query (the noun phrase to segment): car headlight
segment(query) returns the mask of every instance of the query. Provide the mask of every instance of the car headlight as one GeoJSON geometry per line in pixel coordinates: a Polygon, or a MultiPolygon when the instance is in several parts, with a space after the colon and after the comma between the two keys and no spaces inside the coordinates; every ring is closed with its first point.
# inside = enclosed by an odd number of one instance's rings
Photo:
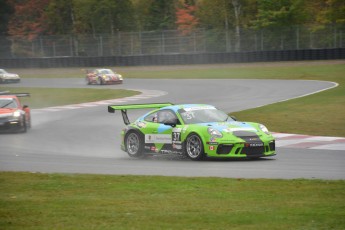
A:
{"type": "Polygon", "coordinates": [[[219,131],[210,127],[209,127],[207,131],[208,131],[208,132],[212,137],[219,138],[223,137],[222,133],[219,131]]]}
{"type": "Polygon", "coordinates": [[[122,75],[118,75],[118,77],[120,80],[124,80],[123,79],[122,75]]]}
{"type": "Polygon", "coordinates": [[[14,117],[20,117],[21,115],[20,111],[15,111],[13,114],[14,117]]]}
{"type": "Polygon", "coordinates": [[[260,123],[259,127],[264,133],[269,134],[270,133],[267,128],[267,127],[261,124],[260,123]]]}

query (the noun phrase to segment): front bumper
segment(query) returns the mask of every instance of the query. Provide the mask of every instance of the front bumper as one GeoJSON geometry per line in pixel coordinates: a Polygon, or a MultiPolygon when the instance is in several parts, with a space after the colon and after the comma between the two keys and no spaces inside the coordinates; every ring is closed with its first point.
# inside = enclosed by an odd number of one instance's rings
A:
{"type": "Polygon", "coordinates": [[[20,78],[0,78],[0,83],[16,83],[20,82],[20,78]]]}
{"type": "Polygon", "coordinates": [[[24,123],[23,119],[17,118],[0,118],[0,132],[12,132],[19,131],[23,130],[24,127],[24,123]]]}
{"type": "Polygon", "coordinates": [[[219,157],[230,158],[228,157],[237,158],[253,158],[273,156],[275,155],[275,140],[264,142],[252,142],[230,143],[214,143],[210,142],[206,143],[205,149],[205,153],[210,157],[219,157]]]}
{"type": "Polygon", "coordinates": [[[122,84],[123,82],[123,80],[106,80],[105,79],[104,84],[122,84]]]}

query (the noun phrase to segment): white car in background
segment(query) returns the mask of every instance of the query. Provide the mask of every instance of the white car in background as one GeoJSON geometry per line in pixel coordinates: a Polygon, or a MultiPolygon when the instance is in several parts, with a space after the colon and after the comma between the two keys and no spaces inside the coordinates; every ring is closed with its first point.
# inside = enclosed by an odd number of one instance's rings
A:
{"type": "Polygon", "coordinates": [[[0,83],[5,83],[16,82],[20,82],[20,78],[18,74],[10,73],[9,73],[5,70],[4,69],[0,69],[0,83]]]}

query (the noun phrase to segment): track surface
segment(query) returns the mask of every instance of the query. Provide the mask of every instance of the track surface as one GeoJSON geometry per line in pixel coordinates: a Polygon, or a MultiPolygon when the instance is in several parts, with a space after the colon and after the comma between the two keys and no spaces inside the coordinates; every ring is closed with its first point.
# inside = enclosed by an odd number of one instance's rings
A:
{"type": "MultiPolygon", "coordinates": [[[[113,174],[184,176],[202,176],[256,178],[281,178],[285,179],[300,178],[345,179],[345,150],[323,150],[277,147],[277,156],[271,158],[256,160],[208,160],[200,162],[194,162],[179,156],[157,156],[140,159],[133,159],[119,149],[120,143],[120,131],[124,126],[121,115],[108,113],[106,103],[89,105],[36,110],[32,110],[33,127],[27,134],[0,134],[0,171],[18,171],[113,174]]],[[[274,80],[153,80],[126,79],[124,85],[99,86],[86,86],[83,79],[24,79],[15,87],[48,87],[71,88],[120,88],[142,90],[145,95],[113,101],[120,104],[127,103],[171,102],[176,103],[205,103],[212,104],[227,112],[237,111],[264,105],[308,94],[335,86],[331,82],[308,81],[274,80]]],[[[129,114],[131,121],[140,115],[145,111],[134,111],[129,114]]]]}

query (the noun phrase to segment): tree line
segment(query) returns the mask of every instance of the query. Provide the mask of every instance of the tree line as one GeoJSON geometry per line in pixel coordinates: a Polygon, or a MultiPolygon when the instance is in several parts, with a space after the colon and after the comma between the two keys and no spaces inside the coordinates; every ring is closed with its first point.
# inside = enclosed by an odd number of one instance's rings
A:
{"type": "Polygon", "coordinates": [[[345,0],[339,0],[0,0],[0,36],[15,36],[31,40],[43,35],[86,34],[114,34],[118,32],[137,31],[178,30],[183,34],[187,34],[198,28],[208,29],[233,30],[239,37],[241,29],[258,29],[306,25],[315,30],[327,25],[345,26],[345,0]]]}

